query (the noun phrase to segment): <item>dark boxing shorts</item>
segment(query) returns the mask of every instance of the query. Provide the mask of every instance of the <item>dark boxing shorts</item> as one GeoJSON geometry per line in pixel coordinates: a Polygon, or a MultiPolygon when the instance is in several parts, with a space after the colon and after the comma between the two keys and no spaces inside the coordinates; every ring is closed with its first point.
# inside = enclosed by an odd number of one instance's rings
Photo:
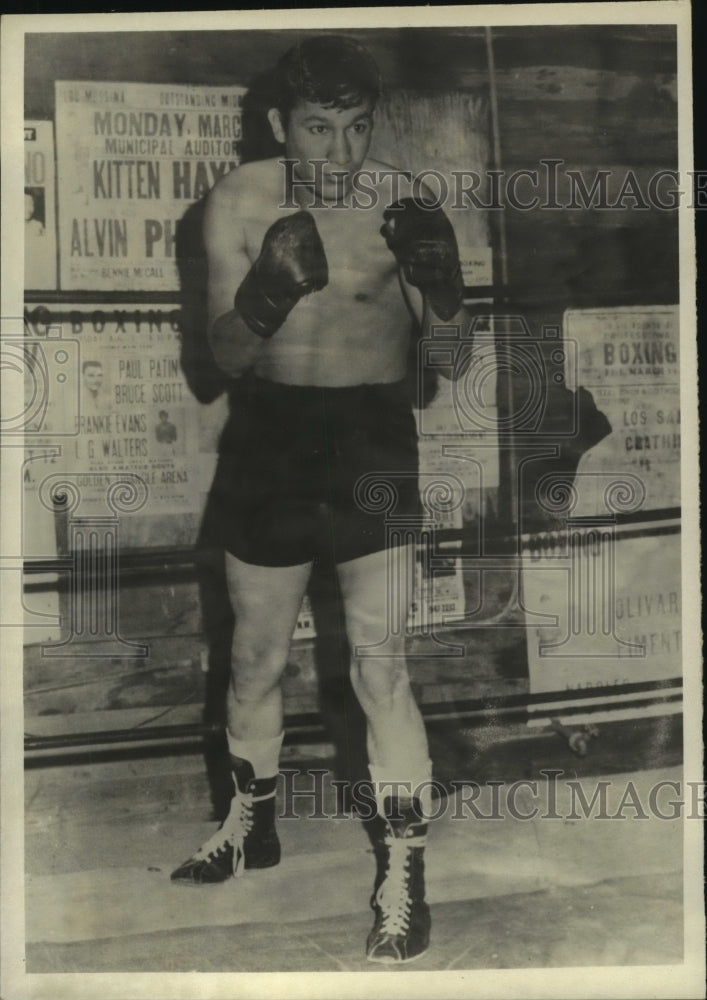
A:
{"type": "Polygon", "coordinates": [[[287,566],[307,563],[327,553],[336,562],[343,562],[387,548],[386,521],[390,517],[416,520],[419,514],[417,429],[407,391],[403,383],[334,387],[297,386],[271,382],[249,375],[239,383],[229,421],[222,436],[219,461],[210,497],[211,537],[241,561],[262,566],[287,566]]]}

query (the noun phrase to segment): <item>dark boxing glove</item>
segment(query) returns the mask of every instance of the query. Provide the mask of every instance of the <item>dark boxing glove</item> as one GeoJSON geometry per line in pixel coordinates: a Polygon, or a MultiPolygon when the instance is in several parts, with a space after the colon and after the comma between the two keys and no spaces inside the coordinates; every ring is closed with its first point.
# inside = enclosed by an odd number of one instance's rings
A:
{"type": "Polygon", "coordinates": [[[575,392],[562,385],[554,385],[549,382],[545,390],[545,406],[538,431],[538,455],[524,458],[523,474],[521,478],[523,532],[550,531],[570,515],[570,508],[550,510],[542,499],[540,487],[546,476],[551,477],[544,490],[563,485],[570,486],[574,484],[580,460],[589,450],[597,445],[612,432],[612,427],[606,415],[598,409],[591,393],[581,385],[575,392]],[[556,455],[542,454],[548,445],[553,446],[556,455]],[[568,434],[568,428],[573,428],[573,434],[568,434]]]}
{"type": "Polygon", "coordinates": [[[385,223],[380,231],[401,267],[407,281],[419,289],[426,297],[435,314],[444,321],[451,319],[459,310],[463,301],[464,287],[456,238],[450,222],[441,208],[426,208],[413,198],[405,198],[389,206],[383,214],[385,223]]]}
{"type": "Polygon", "coordinates": [[[266,232],[260,254],[241,284],[235,296],[234,307],[251,330],[260,337],[269,338],[278,330],[291,310],[304,295],[323,289],[328,284],[328,268],[324,248],[313,217],[307,211],[300,211],[275,222],[266,232]]]}

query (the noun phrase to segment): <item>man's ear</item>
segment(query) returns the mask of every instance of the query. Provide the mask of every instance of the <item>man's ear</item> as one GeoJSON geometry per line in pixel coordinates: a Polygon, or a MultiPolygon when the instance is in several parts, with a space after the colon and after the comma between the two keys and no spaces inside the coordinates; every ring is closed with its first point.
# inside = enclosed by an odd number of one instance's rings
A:
{"type": "Polygon", "coordinates": [[[275,140],[283,145],[286,140],[285,130],[280,111],[276,108],[272,108],[268,111],[267,115],[275,140]]]}

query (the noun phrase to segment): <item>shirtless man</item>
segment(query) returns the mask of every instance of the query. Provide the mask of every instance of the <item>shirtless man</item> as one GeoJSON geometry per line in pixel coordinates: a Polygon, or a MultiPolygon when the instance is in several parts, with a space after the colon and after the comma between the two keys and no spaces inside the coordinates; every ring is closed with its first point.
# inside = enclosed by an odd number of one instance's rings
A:
{"type": "Polygon", "coordinates": [[[392,207],[390,167],[367,157],[380,87],[377,66],[357,42],[335,35],[308,39],[285,55],[277,68],[277,99],[267,115],[276,139],[284,145],[291,172],[277,159],[242,165],[217,184],[209,196],[204,229],[209,265],[209,338],[217,364],[240,383],[247,415],[231,436],[233,478],[218,488],[229,592],[235,616],[227,729],[235,792],[229,816],[219,831],[171,876],[175,881],[219,882],[243,870],[278,864],[280,848],[274,824],[275,788],[283,721],[280,681],[313,561],[323,538],[333,550],[344,603],[353,685],[366,716],[369,765],[378,813],[384,826],[383,861],[371,898],[376,920],[367,941],[367,957],[374,962],[408,962],[428,948],[430,919],[424,896],[425,803],[413,794],[431,778],[426,732],[408,682],[403,635],[410,600],[412,545],[386,547],[385,517],[356,502],[355,485],[368,472],[387,476],[397,496],[395,513],[419,513],[416,427],[404,385],[412,311],[424,334],[432,323],[463,323],[461,274],[454,232],[442,211],[418,206],[411,182],[401,182],[392,207]],[[369,209],[354,203],[356,177],[365,171],[369,209]],[[407,581],[392,602],[388,595],[390,579],[407,581]]]}

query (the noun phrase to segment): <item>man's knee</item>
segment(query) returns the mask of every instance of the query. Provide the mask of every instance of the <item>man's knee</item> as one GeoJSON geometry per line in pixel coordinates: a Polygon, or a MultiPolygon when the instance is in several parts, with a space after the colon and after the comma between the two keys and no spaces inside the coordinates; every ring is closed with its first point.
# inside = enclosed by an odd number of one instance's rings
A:
{"type": "Polygon", "coordinates": [[[373,655],[376,648],[385,648],[386,652],[395,653],[400,652],[404,654],[404,625],[400,620],[400,613],[393,613],[397,609],[389,608],[384,600],[375,609],[346,608],[346,623],[348,640],[354,656],[370,651],[373,655]]]}
{"type": "Polygon", "coordinates": [[[379,708],[392,707],[402,693],[406,695],[410,688],[407,667],[403,655],[394,658],[369,656],[359,657],[352,662],[351,671],[352,684],[359,698],[365,703],[375,703],[379,708]]]}
{"type": "Polygon", "coordinates": [[[289,648],[280,647],[266,641],[245,640],[236,634],[232,645],[231,674],[232,685],[239,700],[257,700],[277,687],[286,665],[289,648]]]}

